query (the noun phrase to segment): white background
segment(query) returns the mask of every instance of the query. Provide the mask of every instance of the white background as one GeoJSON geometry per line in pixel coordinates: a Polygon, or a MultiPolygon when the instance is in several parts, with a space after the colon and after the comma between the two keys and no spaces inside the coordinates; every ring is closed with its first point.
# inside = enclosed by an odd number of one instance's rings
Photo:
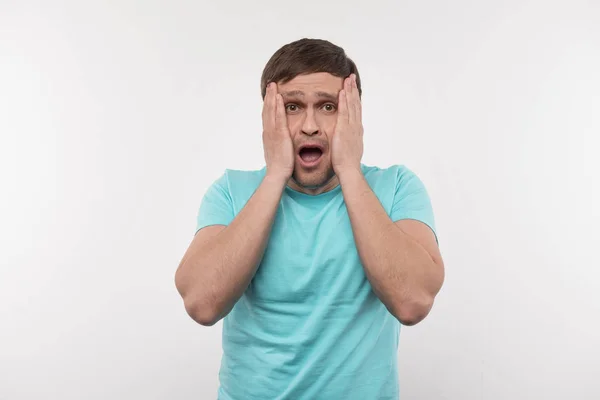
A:
{"type": "Polygon", "coordinates": [[[221,323],[206,329],[188,318],[174,286],[174,272],[194,233],[196,213],[205,190],[226,168],[251,169],[262,167],[260,73],[271,54],[284,43],[303,37],[326,38],[344,47],[362,74],[366,165],[406,164],[423,179],[431,195],[448,276],[431,315],[418,326],[402,328],[399,356],[402,399],[502,400],[507,399],[600,399],[600,210],[600,161],[600,5],[598,1],[376,1],[226,2],[172,1],[0,2],[0,399],[215,399],[221,350],[221,323]]]}

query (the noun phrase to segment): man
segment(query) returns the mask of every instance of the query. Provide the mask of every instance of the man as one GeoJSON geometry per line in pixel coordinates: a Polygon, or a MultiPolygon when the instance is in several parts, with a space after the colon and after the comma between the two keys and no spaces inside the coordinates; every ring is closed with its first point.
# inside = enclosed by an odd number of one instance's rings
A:
{"type": "Polygon", "coordinates": [[[399,399],[397,353],[400,324],[414,325],[427,316],[444,280],[444,267],[437,243],[431,204],[424,186],[416,175],[404,166],[381,168],[362,164],[363,130],[361,119],[361,87],[358,71],[343,49],[325,40],[303,39],[283,46],[269,60],[262,75],[264,168],[257,171],[227,170],[207,191],[200,206],[196,234],[176,273],[176,284],[191,318],[208,327],[223,319],[223,351],[218,398],[224,400],[319,399],[350,400],[399,399]]]}

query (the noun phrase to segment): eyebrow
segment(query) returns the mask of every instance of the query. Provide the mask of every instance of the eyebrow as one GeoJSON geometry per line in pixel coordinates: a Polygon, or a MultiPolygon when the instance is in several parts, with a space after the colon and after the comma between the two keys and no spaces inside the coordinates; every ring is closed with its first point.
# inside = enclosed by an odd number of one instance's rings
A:
{"type": "MultiPolygon", "coordinates": [[[[317,91],[319,92],[314,92],[317,97],[326,99],[335,102],[339,99],[336,95],[327,92],[321,91],[317,91]]],[[[295,90],[291,91],[284,92],[281,94],[285,97],[298,97],[302,98],[306,95],[303,91],[299,90],[295,90]]]]}

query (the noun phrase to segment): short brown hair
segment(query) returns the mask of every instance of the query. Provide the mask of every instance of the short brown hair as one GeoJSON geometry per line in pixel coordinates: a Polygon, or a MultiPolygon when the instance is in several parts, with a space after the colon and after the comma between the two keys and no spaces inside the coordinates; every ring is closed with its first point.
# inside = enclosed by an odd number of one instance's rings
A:
{"type": "Polygon", "coordinates": [[[283,46],[274,53],[265,66],[261,78],[261,93],[263,100],[266,93],[266,86],[271,82],[277,82],[286,83],[299,75],[322,72],[326,72],[338,77],[345,78],[352,74],[356,75],[359,95],[362,95],[361,82],[356,65],[346,54],[344,49],[326,40],[303,38],[283,46]]]}

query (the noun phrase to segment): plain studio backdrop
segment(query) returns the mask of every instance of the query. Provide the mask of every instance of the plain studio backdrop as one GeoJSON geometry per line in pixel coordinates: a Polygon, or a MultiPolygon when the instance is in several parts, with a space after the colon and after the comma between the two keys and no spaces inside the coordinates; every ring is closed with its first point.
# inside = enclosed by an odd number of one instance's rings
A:
{"type": "Polygon", "coordinates": [[[430,191],[447,271],[446,282],[429,317],[417,326],[402,328],[399,356],[402,399],[501,400],[505,399],[600,399],[600,209],[600,161],[600,6],[598,1],[491,1],[221,2],[128,0],[84,2],[0,2],[0,263],[0,400],[48,399],[215,399],[218,385],[222,324],[204,328],[188,318],[174,284],[174,273],[194,233],[196,214],[205,190],[226,168],[251,169],[262,167],[260,78],[264,65],[277,47],[303,37],[324,38],[342,46],[359,67],[364,87],[365,165],[405,164],[419,175],[430,191]]]}

